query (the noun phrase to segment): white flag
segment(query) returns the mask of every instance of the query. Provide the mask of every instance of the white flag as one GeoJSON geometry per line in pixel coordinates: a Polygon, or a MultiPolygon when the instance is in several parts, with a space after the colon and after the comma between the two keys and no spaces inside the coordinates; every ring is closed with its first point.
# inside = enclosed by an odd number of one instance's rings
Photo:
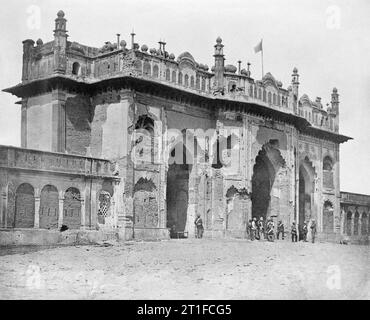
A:
{"type": "Polygon", "coordinates": [[[262,39],[257,46],[256,45],[254,49],[255,53],[257,53],[263,50],[262,45],[262,39]]]}

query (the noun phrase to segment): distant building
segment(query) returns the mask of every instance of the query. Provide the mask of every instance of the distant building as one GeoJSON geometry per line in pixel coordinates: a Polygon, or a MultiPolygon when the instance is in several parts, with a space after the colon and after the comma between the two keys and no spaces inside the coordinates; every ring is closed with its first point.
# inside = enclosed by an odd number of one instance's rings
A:
{"type": "Polygon", "coordinates": [[[299,97],[299,71],[294,67],[291,84],[287,89],[268,72],[261,80],[252,78],[249,63],[247,69],[225,64],[222,39],[218,38],[214,47],[214,65],[210,71],[208,66],[197,62],[189,52],[183,52],[177,59],[166,51],[166,43],[159,41],[159,47],[150,49],[146,45],[138,46],[133,33],[130,46],[117,35],[117,44],[108,42],[100,49],[68,41],[64,13],[60,11],[55,21],[54,40],[49,42],[27,40],[23,42],[23,62],[22,83],[4,90],[21,98],[22,118],[21,148],[0,146],[1,228],[18,232],[50,230],[51,234],[64,225],[71,230],[100,230],[107,233],[118,232],[124,238],[167,238],[171,235],[194,234],[194,220],[197,213],[201,215],[205,225],[205,236],[245,236],[247,221],[254,216],[282,220],[288,226],[294,219],[300,225],[306,220],[316,219],[320,235],[340,235],[343,231],[340,204],[339,145],[351,138],[339,134],[339,94],[335,87],[331,94],[330,106],[325,110],[319,97],[313,101],[306,95],[299,97]]]}

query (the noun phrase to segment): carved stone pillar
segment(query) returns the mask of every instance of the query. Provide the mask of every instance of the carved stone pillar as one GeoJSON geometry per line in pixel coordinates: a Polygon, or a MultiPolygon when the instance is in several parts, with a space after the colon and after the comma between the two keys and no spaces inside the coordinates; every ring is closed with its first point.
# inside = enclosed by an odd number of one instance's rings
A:
{"type": "Polygon", "coordinates": [[[358,235],[361,236],[362,234],[362,213],[360,213],[358,223],[358,235]]]}
{"type": "Polygon", "coordinates": [[[1,200],[0,213],[0,227],[6,228],[7,226],[7,192],[6,188],[3,188],[1,192],[1,200]]]}
{"type": "Polygon", "coordinates": [[[85,202],[85,193],[84,191],[81,195],[81,227],[80,227],[83,231],[85,228],[86,213],[85,202]]]}
{"type": "Polygon", "coordinates": [[[64,212],[63,211],[64,201],[64,197],[60,196],[59,199],[59,210],[58,225],[58,229],[60,229],[62,227],[63,223],[63,216],[64,212]]]}
{"type": "Polygon", "coordinates": [[[23,148],[27,148],[27,99],[23,99],[25,100],[22,100],[21,117],[21,147],[23,148]]]}
{"type": "Polygon", "coordinates": [[[39,196],[35,196],[35,207],[34,224],[34,228],[37,229],[39,228],[39,224],[40,220],[39,216],[40,210],[40,198],[39,196]]]}
{"type": "Polygon", "coordinates": [[[60,90],[53,90],[52,97],[52,101],[53,99],[52,106],[52,150],[50,151],[56,152],[60,152],[64,153],[66,148],[66,109],[65,111],[66,94],[60,90]]]}
{"type": "Polygon", "coordinates": [[[351,236],[355,235],[354,234],[354,226],[355,214],[353,213],[351,217],[351,236]]]}

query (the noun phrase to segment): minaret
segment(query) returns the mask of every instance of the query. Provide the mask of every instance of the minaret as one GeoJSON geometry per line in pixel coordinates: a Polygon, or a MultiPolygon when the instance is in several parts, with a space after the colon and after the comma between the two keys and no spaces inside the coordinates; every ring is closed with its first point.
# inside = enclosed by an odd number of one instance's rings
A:
{"type": "Polygon", "coordinates": [[[333,90],[331,96],[331,111],[334,117],[334,128],[335,132],[338,132],[339,130],[339,96],[337,88],[333,88],[333,90]]]}
{"type": "Polygon", "coordinates": [[[66,28],[66,24],[67,20],[64,18],[65,14],[61,9],[57,14],[57,18],[55,19],[54,42],[54,73],[60,73],[65,74],[66,70],[66,55],[67,37],[68,37],[66,28]]]}
{"type": "Polygon", "coordinates": [[[216,90],[219,89],[223,89],[224,87],[224,65],[225,57],[224,59],[223,49],[224,45],[222,44],[222,40],[219,36],[216,40],[216,45],[214,46],[215,50],[214,59],[215,57],[215,71],[214,69],[215,76],[214,85],[216,90]]]}
{"type": "Polygon", "coordinates": [[[299,77],[298,70],[296,67],[293,69],[292,80],[292,100],[294,113],[298,113],[298,106],[299,82],[299,77]]]}

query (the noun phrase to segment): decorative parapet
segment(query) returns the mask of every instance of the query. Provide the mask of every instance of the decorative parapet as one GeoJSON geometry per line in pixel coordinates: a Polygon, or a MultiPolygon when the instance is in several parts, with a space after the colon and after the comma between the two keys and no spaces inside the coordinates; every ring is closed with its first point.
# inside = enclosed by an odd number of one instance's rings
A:
{"type": "Polygon", "coordinates": [[[360,205],[369,206],[370,208],[370,195],[358,194],[357,193],[341,192],[340,195],[341,195],[340,202],[343,204],[356,205],[360,205]]]}
{"type": "Polygon", "coordinates": [[[36,171],[78,175],[100,177],[115,177],[115,164],[107,160],[79,156],[59,153],[46,152],[42,151],[19,148],[8,146],[0,146],[0,168],[11,169],[36,171]]]}

